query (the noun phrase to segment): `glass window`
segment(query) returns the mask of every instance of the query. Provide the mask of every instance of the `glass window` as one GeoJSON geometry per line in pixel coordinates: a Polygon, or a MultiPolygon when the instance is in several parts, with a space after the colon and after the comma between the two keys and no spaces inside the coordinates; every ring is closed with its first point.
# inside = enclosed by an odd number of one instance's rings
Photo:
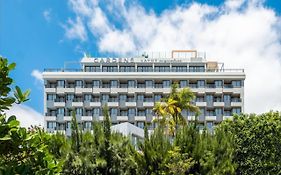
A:
{"type": "Polygon", "coordinates": [[[233,108],[232,110],[232,114],[240,114],[241,112],[241,108],[233,108]]]}
{"type": "Polygon", "coordinates": [[[84,100],[87,101],[91,101],[92,97],[92,95],[90,94],[85,94],[84,96],[84,100]]]}
{"type": "Polygon", "coordinates": [[[125,110],[121,110],[120,113],[121,116],[127,116],[127,113],[129,113],[125,110]]]}
{"type": "Polygon", "coordinates": [[[64,113],[65,109],[63,108],[58,108],[57,111],[58,114],[63,115],[64,115],[64,113]]]}
{"type": "Polygon", "coordinates": [[[222,108],[216,108],[215,110],[216,116],[221,116],[222,114],[222,108]]]}
{"type": "Polygon", "coordinates": [[[77,88],[82,88],[83,86],[83,81],[81,80],[76,80],[75,83],[76,88],[79,87],[77,88]]]}
{"type": "Polygon", "coordinates": [[[236,81],[232,81],[232,86],[235,87],[241,87],[241,81],[239,80],[234,80],[236,81]]]}
{"type": "Polygon", "coordinates": [[[213,102],[213,96],[211,95],[206,95],[206,101],[209,102],[213,102]]]}
{"type": "Polygon", "coordinates": [[[91,125],[92,123],[88,121],[83,123],[85,124],[84,125],[85,129],[91,129],[91,125]]]}
{"type": "Polygon", "coordinates": [[[154,101],[157,102],[161,100],[162,96],[159,94],[155,94],[154,97],[154,101]]]}
{"type": "Polygon", "coordinates": [[[173,72],[187,72],[187,66],[173,66],[172,68],[173,72]]]}
{"type": "Polygon", "coordinates": [[[197,83],[198,88],[204,88],[205,86],[205,81],[203,80],[198,80],[197,83]]]}
{"type": "Polygon", "coordinates": [[[93,80],[93,87],[95,88],[99,88],[100,86],[100,81],[98,80],[93,80]]]}
{"type": "Polygon", "coordinates": [[[128,80],[128,87],[131,88],[135,88],[135,80],[128,80]]]}
{"type": "Polygon", "coordinates": [[[56,94],[47,94],[47,100],[50,101],[54,101],[56,98],[56,94]]]}
{"type": "Polygon", "coordinates": [[[224,102],[230,102],[231,100],[231,96],[229,95],[224,95],[224,102]]]}
{"type": "Polygon", "coordinates": [[[231,111],[224,111],[224,116],[231,116],[231,111]]]}
{"type": "Polygon", "coordinates": [[[187,80],[180,80],[179,88],[180,86],[180,88],[184,88],[188,86],[187,80]]]}
{"type": "Polygon", "coordinates": [[[65,86],[65,81],[63,80],[58,80],[57,83],[57,87],[64,88],[65,86]]]}
{"type": "Polygon", "coordinates": [[[190,72],[204,72],[204,66],[190,66],[189,69],[190,72]]]}
{"type": "Polygon", "coordinates": [[[129,108],[128,113],[129,118],[130,117],[135,116],[135,109],[131,108],[129,108]]]}
{"type": "Polygon", "coordinates": [[[170,72],[170,66],[155,66],[154,69],[155,72],[170,72]]]}
{"type": "Polygon", "coordinates": [[[144,127],[144,122],[137,122],[137,125],[138,127],[143,129],[144,127]]]}
{"type": "Polygon", "coordinates": [[[170,88],[171,85],[171,81],[169,80],[163,80],[163,88],[170,88]]]}
{"type": "Polygon", "coordinates": [[[153,68],[152,66],[138,66],[137,69],[138,72],[152,72],[153,68]]]}
{"type": "Polygon", "coordinates": [[[119,96],[119,100],[123,102],[126,101],[127,97],[126,95],[122,94],[120,95],[119,96]]]}
{"type": "Polygon", "coordinates": [[[151,80],[146,80],[145,83],[146,88],[152,88],[153,86],[153,81],[151,80]]]}
{"type": "Polygon", "coordinates": [[[152,115],[152,109],[148,108],[145,110],[146,112],[145,111],[146,115],[152,115]]]}
{"type": "Polygon", "coordinates": [[[85,72],[100,72],[100,66],[85,66],[85,72]]]}
{"type": "Polygon", "coordinates": [[[56,128],[56,122],[47,122],[47,128],[54,129],[56,128]]]}
{"type": "Polygon", "coordinates": [[[110,115],[113,116],[117,116],[118,112],[117,108],[111,108],[110,111],[110,115]]]}
{"type": "Polygon", "coordinates": [[[118,86],[118,81],[116,80],[111,80],[110,84],[111,82],[111,88],[117,88],[118,86]]]}
{"type": "Polygon", "coordinates": [[[213,122],[208,122],[206,123],[208,131],[212,132],[213,130],[213,122]]]}
{"type": "Polygon", "coordinates": [[[77,108],[75,109],[76,115],[82,116],[83,114],[83,109],[81,108],[77,108]]]}
{"type": "Polygon", "coordinates": [[[109,95],[107,94],[102,94],[102,102],[108,102],[109,99],[109,95]]]}
{"type": "Polygon", "coordinates": [[[138,110],[138,116],[145,116],[145,111],[143,110],[138,110]]]}
{"type": "Polygon", "coordinates": [[[217,88],[221,88],[222,86],[222,80],[216,80],[214,81],[215,83],[215,87],[217,88]]]}
{"type": "Polygon", "coordinates": [[[137,95],[137,101],[143,101],[144,99],[144,95],[137,95]]]}
{"type": "Polygon", "coordinates": [[[99,116],[100,116],[100,109],[98,108],[93,108],[93,116],[96,116],[94,117],[99,116]]]}

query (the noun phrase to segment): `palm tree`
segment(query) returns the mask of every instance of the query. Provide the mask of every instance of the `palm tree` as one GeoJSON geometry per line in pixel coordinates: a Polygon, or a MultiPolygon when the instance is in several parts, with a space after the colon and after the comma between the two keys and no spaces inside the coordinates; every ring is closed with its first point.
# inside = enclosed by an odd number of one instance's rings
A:
{"type": "Polygon", "coordinates": [[[173,134],[174,135],[179,125],[185,125],[188,121],[183,117],[182,112],[184,110],[192,112],[199,112],[199,108],[192,104],[192,100],[196,97],[195,96],[188,87],[181,90],[178,90],[178,84],[174,83],[172,86],[171,93],[166,97],[162,99],[161,98],[162,102],[157,102],[153,110],[157,116],[158,118],[162,117],[162,123],[168,124],[173,134]]]}

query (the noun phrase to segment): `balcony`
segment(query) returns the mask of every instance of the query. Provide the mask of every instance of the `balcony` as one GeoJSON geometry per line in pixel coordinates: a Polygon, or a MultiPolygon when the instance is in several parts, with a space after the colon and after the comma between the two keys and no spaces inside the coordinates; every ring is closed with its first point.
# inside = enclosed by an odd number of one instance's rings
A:
{"type": "Polygon", "coordinates": [[[208,121],[216,121],[217,117],[215,116],[205,116],[205,120],[208,121]]]}
{"type": "Polygon", "coordinates": [[[83,121],[92,121],[92,116],[82,116],[81,119],[83,121]]]}
{"type": "Polygon", "coordinates": [[[145,93],[148,94],[152,94],[154,89],[151,87],[149,88],[145,88],[145,93]]]}
{"type": "Polygon", "coordinates": [[[194,116],[187,116],[187,120],[189,121],[193,121],[197,118],[194,116]]]}
{"type": "Polygon", "coordinates": [[[90,102],[90,106],[93,107],[100,107],[101,106],[101,102],[90,102]]]}
{"type": "Polygon", "coordinates": [[[117,121],[128,121],[128,116],[117,116],[117,121]]]}
{"type": "Polygon", "coordinates": [[[51,114],[46,114],[47,116],[45,116],[45,121],[56,121],[56,116],[49,116],[51,114]]]}
{"type": "Polygon", "coordinates": [[[128,107],[136,107],[136,102],[127,102],[124,104],[128,107]]]}
{"type": "Polygon", "coordinates": [[[67,93],[74,93],[75,92],[75,88],[73,87],[68,87],[64,89],[64,92],[67,93]]]}
{"type": "Polygon", "coordinates": [[[135,121],[146,121],[146,116],[135,116],[135,121]]]}
{"type": "Polygon", "coordinates": [[[108,107],[118,107],[119,105],[119,103],[117,102],[109,102],[107,103],[108,107]]]}
{"type": "Polygon", "coordinates": [[[83,107],[83,102],[82,101],[80,102],[72,102],[72,107],[83,107]]]}
{"type": "Polygon", "coordinates": [[[57,87],[56,92],[58,94],[64,94],[65,93],[65,89],[67,88],[61,87],[57,87]]]}
{"type": "Polygon", "coordinates": [[[214,102],[214,107],[224,107],[224,102],[214,102]]]}
{"type": "Polygon", "coordinates": [[[153,107],[154,106],[154,102],[143,102],[143,106],[146,107],[153,107]]]}
{"type": "Polygon", "coordinates": [[[52,87],[46,87],[45,90],[46,93],[56,93],[56,88],[52,87]]]}
{"type": "Polygon", "coordinates": [[[54,105],[54,107],[65,107],[66,103],[65,105],[65,102],[56,102],[55,100],[54,105]]]}
{"type": "Polygon", "coordinates": [[[207,102],[196,102],[196,106],[200,107],[204,107],[207,106],[207,102]]]}
{"type": "Polygon", "coordinates": [[[223,116],[223,120],[233,120],[233,116],[223,116]]]}
{"type": "Polygon", "coordinates": [[[241,107],[242,106],[242,102],[231,102],[231,107],[241,107]]]}

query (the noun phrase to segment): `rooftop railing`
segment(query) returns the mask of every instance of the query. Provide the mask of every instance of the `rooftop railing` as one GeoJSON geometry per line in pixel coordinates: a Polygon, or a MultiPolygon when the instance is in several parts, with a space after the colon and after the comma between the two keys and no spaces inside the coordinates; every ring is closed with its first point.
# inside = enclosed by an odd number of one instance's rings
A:
{"type": "MultiPolygon", "coordinates": [[[[187,69],[184,71],[177,71],[180,72],[238,72],[243,73],[244,71],[244,69],[187,69]]],[[[55,69],[44,69],[44,72],[105,72],[103,71],[88,71],[81,69],[59,69],[53,68],[55,69]]],[[[169,70],[161,71],[157,70],[151,71],[154,72],[175,72],[175,70],[167,69],[169,70]]],[[[125,71],[127,72],[142,72],[137,70],[133,71],[125,71]]],[[[114,72],[124,72],[124,71],[118,70],[114,72]]],[[[114,71],[109,71],[112,72],[114,71]]]]}

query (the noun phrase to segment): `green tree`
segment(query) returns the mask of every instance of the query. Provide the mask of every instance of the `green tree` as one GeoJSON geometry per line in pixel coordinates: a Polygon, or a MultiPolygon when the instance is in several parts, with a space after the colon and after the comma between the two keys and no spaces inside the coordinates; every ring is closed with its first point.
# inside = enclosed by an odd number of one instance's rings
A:
{"type": "Polygon", "coordinates": [[[281,144],[281,112],[271,112],[273,111],[259,115],[249,114],[235,115],[233,121],[229,120],[222,123],[221,126],[227,133],[233,137],[235,149],[234,160],[237,165],[238,165],[236,174],[281,174],[281,150],[280,152],[281,144]]]}
{"type": "Polygon", "coordinates": [[[47,142],[49,135],[45,133],[41,128],[35,127],[28,131],[24,128],[20,127],[19,122],[16,118],[16,116],[7,116],[5,111],[10,109],[11,106],[15,103],[19,104],[28,100],[28,97],[31,91],[29,90],[22,92],[20,88],[16,86],[15,89],[14,96],[10,96],[11,86],[13,80],[9,76],[10,71],[15,68],[15,63],[8,64],[8,60],[4,58],[0,57],[0,174],[56,174],[60,172],[60,168],[59,164],[55,161],[53,156],[49,153],[47,142]]]}

